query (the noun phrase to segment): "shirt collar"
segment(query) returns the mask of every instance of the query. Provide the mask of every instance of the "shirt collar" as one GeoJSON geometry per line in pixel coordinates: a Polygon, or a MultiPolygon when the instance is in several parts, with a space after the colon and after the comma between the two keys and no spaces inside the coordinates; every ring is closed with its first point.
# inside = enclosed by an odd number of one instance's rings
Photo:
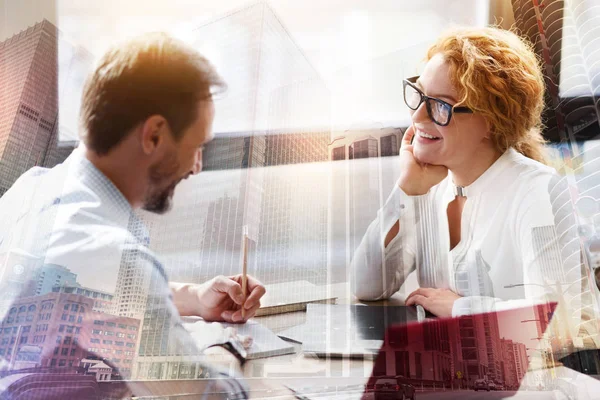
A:
{"type": "Polygon", "coordinates": [[[81,148],[76,148],[68,158],[66,162],[69,166],[69,170],[73,177],[83,184],[86,187],[90,188],[100,197],[103,207],[107,208],[110,215],[114,215],[117,223],[121,224],[127,220],[127,229],[139,240],[146,245],[149,245],[150,239],[149,231],[141,219],[135,214],[134,209],[122,193],[107,176],[102,173],[94,164],[85,157],[84,152],[81,148]]]}

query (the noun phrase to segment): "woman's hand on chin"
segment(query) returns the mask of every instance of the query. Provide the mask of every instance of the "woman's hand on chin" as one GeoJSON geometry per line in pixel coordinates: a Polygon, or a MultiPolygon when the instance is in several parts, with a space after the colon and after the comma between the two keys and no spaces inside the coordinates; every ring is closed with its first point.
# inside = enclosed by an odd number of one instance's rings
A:
{"type": "Polygon", "coordinates": [[[410,294],[406,299],[405,305],[409,306],[416,305],[421,305],[428,311],[439,317],[452,317],[452,311],[455,300],[461,297],[452,291],[448,289],[424,288],[419,288],[410,294]]]}

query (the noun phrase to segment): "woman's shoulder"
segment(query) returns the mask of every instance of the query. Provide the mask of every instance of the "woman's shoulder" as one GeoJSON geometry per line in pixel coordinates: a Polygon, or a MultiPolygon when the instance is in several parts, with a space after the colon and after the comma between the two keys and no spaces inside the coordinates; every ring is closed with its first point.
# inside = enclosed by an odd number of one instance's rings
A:
{"type": "Polygon", "coordinates": [[[525,156],[522,154],[511,148],[509,152],[507,160],[508,168],[515,176],[517,180],[517,183],[524,185],[547,184],[551,180],[560,178],[557,172],[554,168],[525,156]]]}

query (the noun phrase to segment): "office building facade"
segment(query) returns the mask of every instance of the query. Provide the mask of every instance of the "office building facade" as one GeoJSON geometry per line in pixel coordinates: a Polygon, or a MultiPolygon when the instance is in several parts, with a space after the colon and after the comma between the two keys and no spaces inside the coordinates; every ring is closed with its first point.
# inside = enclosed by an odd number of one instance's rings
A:
{"type": "Polygon", "coordinates": [[[93,56],[83,48],[71,44],[52,23],[44,20],[0,43],[0,85],[2,92],[0,99],[0,196],[4,194],[23,173],[35,165],[51,167],[63,161],[74,147],[73,141],[77,136],[75,119],[78,111],[65,108],[78,104],[83,82],[73,82],[73,77],[85,75],[92,64],[93,56]],[[71,141],[66,143],[61,143],[61,137],[67,130],[71,141]],[[59,101],[65,109],[59,121],[59,101]],[[59,89],[63,98],[59,99],[59,89]]]}

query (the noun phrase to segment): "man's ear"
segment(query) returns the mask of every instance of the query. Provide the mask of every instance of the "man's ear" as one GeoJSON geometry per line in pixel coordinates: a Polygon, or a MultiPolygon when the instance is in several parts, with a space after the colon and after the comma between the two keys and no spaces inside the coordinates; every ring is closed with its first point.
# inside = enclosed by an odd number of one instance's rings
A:
{"type": "Polygon", "coordinates": [[[168,125],[166,119],[160,115],[152,115],[143,122],[140,128],[139,136],[142,150],[146,155],[150,155],[155,152],[165,139],[165,132],[166,134],[168,125]]]}

